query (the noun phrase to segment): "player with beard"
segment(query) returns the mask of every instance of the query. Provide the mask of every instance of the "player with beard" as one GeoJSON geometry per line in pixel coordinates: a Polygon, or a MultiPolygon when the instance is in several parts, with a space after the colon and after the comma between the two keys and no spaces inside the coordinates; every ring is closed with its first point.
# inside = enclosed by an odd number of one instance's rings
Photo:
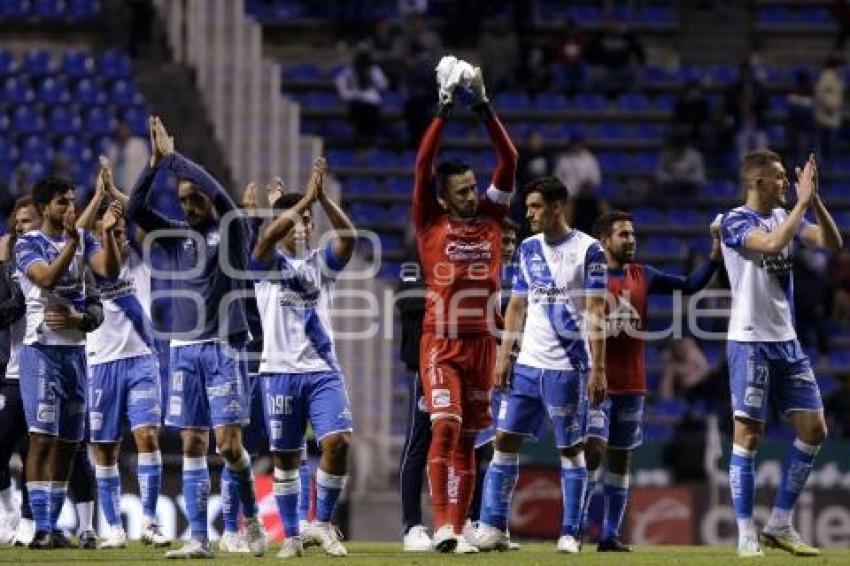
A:
{"type": "Polygon", "coordinates": [[[480,70],[452,57],[444,57],[436,69],[440,91],[440,108],[421,141],[416,161],[413,200],[413,215],[419,252],[428,293],[420,349],[420,377],[432,424],[432,435],[427,465],[434,516],[434,548],[440,552],[477,552],[461,535],[474,490],[475,474],[474,450],[476,433],[489,427],[492,422],[490,406],[496,350],[495,328],[500,315],[492,305],[500,290],[501,248],[501,228],[515,183],[517,151],[489,103],[480,70]],[[454,104],[456,91],[462,82],[473,92],[472,108],[482,118],[497,152],[497,162],[490,185],[483,198],[479,198],[475,175],[469,166],[458,161],[444,162],[433,168],[442,132],[454,104]],[[457,487],[456,504],[451,504],[449,494],[450,470],[457,487]]]}
{"type": "Polygon", "coordinates": [[[586,532],[587,510],[601,475],[603,456],[607,456],[603,488],[605,514],[602,534],[598,547],[598,551],[631,551],[629,547],[620,541],[619,532],[629,495],[629,472],[631,453],[642,443],[642,423],[646,383],[644,355],[645,342],[639,334],[646,329],[648,294],[692,294],[707,286],[722,261],[718,232],[712,230],[713,242],[710,260],[687,277],[664,273],[646,264],[634,263],[636,249],[635,229],[632,216],[624,212],[611,212],[600,217],[594,225],[593,234],[602,244],[608,264],[606,369],[608,386],[608,397],[602,405],[589,413],[585,450],[588,478],[582,527],[582,533],[586,532]]]}

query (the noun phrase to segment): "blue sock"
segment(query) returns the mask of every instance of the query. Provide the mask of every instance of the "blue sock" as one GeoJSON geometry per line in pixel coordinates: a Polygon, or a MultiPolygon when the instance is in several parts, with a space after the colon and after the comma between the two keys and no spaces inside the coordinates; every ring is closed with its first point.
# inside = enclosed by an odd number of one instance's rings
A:
{"type": "Polygon", "coordinates": [[[580,527],[580,534],[584,535],[588,532],[589,522],[590,516],[589,516],[591,504],[596,491],[597,485],[602,474],[602,467],[600,463],[595,470],[588,470],[588,480],[583,503],[580,527]]]}
{"type": "Polygon", "coordinates": [[[238,492],[240,487],[233,479],[229,468],[225,465],[221,474],[221,500],[224,531],[230,533],[236,533],[238,530],[238,518],[240,509],[238,492]]]}
{"type": "Polygon", "coordinates": [[[285,530],[285,536],[288,538],[300,536],[299,525],[299,498],[301,490],[301,485],[299,477],[299,470],[284,470],[275,468],[274,473],[274,492],[279,514],[285,530]]]}
{"type": "Polygon", "coordinates": [[[480,522],[505,532],[507,530],[511,497],[515,486],[518,474],[518,455],[495,450],[485,477],[482,496],[482,507],[480,515],[480,522]]]}
{"type": "Polygon", "coordinates": [[[320,469],[317,472],[317,491],[316,520],[320,523],[326,523],[330,522],[338,500],[341,494],[345,477],[329,474],[320,469]]]}
{"type": "Polygon", "coordinates": [[[768,525],[772,530],[791,526],[791,515],[796,502],[806,483],[819,447],[807,444],[796,438],[790,448],[783,463],[779,490],[776,495],[773,510],[768,525]]]}
{"type": "Polygon", "coordinates": [[[50,510],[51,492],[50,488],[51,482],[43,481],[27,481],[26,486],[28,494],[30,507],[35,526],[37,532],[47,532],[51,531],[51,517],[50,510]]]}
{"type": "Polygon", "coordinates": [[[184,456],[182,473],[183,491],[192,538],[205,543],[208,539],[208,530],[207,526],[208,504],[210,489],[210,480],[206,457],[193,458],[184,456]]]}
{"type": "Polygon", "coordinates": [[[302,457],[299,468],[300,494],[298,512],[300,521],[309,521],[309,513],[311,500],[312,486],[312,480],[309,462],[307,458],[305,449],[302,457]]]}
{"type": "Polygon", "coordinates": [[[729,477],[732,501],[738,524],[740,536],[755,534],[752,518],[754,505],[755,485],[754,462],[754,453],[742,447],[733,444],[732,453],[730,459],[729,477]]]}
{"type": "Polygon", "coordinates": [[[102,512],[108,524],[112,527],[121,527],[122,523],[120,509],[120,491],[121,485],[118,464],[108,466],[104,466],[96,465],[96,481],[98,492],[98,498],[102,512]]]}
{"type": "Polygon", "coordinates": [[[584,496],[587,480],[587,471],[583,452],[573,457],[561,457],[561,484],[563,507],[563,513],[561,534],[578,537],[580,528],[580,522],[584,500],[584,496]]]}
{"type": "Polygon", "coordinates": [[[611,538],[619,536],[620,529],[629,497],[629,475],[620,475],[607,472],[603,488],[605,507],[602,541],[607,540],[611,538]]]}
{"type": "Polygon", "coordinates": [[[156,508],[161,486],[162,466],[161,453],[158,451],[146,453],[139,453],[137,459],[137,474],[143,511],[145,518],[156,523],[156,508]]]}
{"type": "Polygon", "coordinates": [[[258,516],[258,507],[255,493],[253,472],[251,466],[250,454],[243,449],[241,457],[237,462],[232,464],[226,461],[226,467],[230,474],[231,479],[236,485],[236,491],[243,515],[247,518],[258,516]]]}
{"type": "Polygon", "coordinates": [[[51,530],[58,530],[58,521],[62,511],[67,494],[68,482],[66,481],[63,482],[56,481],[51,482],[50,497],[50,520],[51,530]]]}

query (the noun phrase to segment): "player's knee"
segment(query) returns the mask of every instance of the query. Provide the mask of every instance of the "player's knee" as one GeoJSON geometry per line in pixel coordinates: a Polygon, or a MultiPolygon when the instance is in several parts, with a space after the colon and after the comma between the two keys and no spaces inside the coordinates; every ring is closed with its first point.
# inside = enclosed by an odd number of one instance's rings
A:
{"type": "Polygon", "coordinates": [[[740,418],[735,420],[734,429],[734,443],[748,450],[755,450],[758,446],[760,440],[763,434],[763,425],[759,422],[740,418]]]}
{"type": "Polygon", "coordinates": [[[584,449],[586,462],[588,469],[595,469],[601,464],[602,457],[605,452],[605,443],[598,439],[594,438],[590,438],[586,443],[584,449]]]}
{"type": "Polygon", "coordinates": [[[158,429],[155,427],[142,427],[135,430],[133,433],[137,448],[139,452],[152,452],[158,450],[158,429]]]}
{"type": "Polygon", "coordinates": [[[350,440],[347,434],[332,434],[322,440],[322,452],[335,462],[344,462],[347,458],[350,440]]]}
{"type": "Polygon", "coordinates": [[[812,423],[803,430],[799,435],[801,440],[807,444],[813,446],[819,446],[826,440],[828,433],[828,429],[822,418],[821,420],[812,423]]]}
{"type": "Polygon", "coordinates": [[[495,450],[505,453],[515,453],[520,450],[522,443],[522,437],[518,435],[513,434],[502,431],[497,431],[494,443],[495,447],[495,450]]]}
{"type": "Polygon", "coordinates": [[[453,418],[442,418],[432,422],[432,446],[442,453],[448,454],[455,449],[460,438],[461,430],[461,423],[453,418]]]}
{"type": "Polygon", "coordinates": [[[572,446],[560,449],[560,453],[563,458],[566,458],[571,460],[579,458],[579,456],[582,456],[581,460],[584,462],[584,447],[583,442],[572,446]]]}

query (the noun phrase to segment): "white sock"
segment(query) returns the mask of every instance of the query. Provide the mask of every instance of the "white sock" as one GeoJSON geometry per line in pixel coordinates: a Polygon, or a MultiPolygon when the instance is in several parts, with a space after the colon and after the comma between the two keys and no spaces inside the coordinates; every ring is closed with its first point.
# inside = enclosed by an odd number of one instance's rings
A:
{"type": "Polygon", "coordinates": [[[790,527],[791,524],[792,510],[784,510],[774,507],[767,524],[767,530],[778,530],[790,527]]]}
{"type": "Polygon", "coordinates": [[[78,529],[78,534],[87,531],[93,531],[93,518],[94,504],[93,500],[88,502],[75,503],[75,507],[79,524],[78,529]]]}
{"type": "Polygon", "coordinates": [[[14,512],[16,509],[14,498],[13,490],[11,484],[10,487],[0,491],[0,512],[6,514],[14,512]]]}
{"type": "Polygon", "coordinates": [[[748,536],[753,537],[756,535],[755,527],[752,518],[747,518],[745,519],[737,519],[738,530],[739,534],[739,540],[744,538],[748,536]]]}

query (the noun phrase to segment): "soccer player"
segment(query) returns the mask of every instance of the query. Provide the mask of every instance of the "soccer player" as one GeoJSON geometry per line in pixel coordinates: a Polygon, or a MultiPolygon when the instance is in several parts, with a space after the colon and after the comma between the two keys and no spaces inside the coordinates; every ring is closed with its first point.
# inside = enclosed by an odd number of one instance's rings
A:
{"type": "Polygon", "coordinates": [[[416,160],[413,211],[418,247],[428,292],[420,348],[420,377],[432,422],[432,435],[427,464],[435,524],[434,547],[438,552],[477,552],[460,536],[471,503],[475,480],[474,450],[476,433],[491,425],[490,403],[496,348],[493,319],[499,317],[497,312],[491,313],[491,298],[497,297],[500,289],[501,245],[501,227],[515,182],[517,151],[489,103],[480,69],[476,69],[468,81],[474,97],[472,107],[482,118],[497,152],[497,164],[485,196],[479,200],[475,175],[468,165],[457,161],[443,162],[434,170],[434,162],[442,132],[453,106],[464,64],[449,56],[437,67],[440,86],[440,109],[423,136],[416,160]],[[457,487],[457,503],[452,505],[449,498],[450,469],[457,487]]]}
{"type": "MultiPolygon", "coordinates": [[[[128,424],[137,447],[137,472],[144,515],[141,540],[145,544],[163,547],[171,543],[161,532],[156,519],[156,506],[159,495],[162,471],[162,462],[158,440],[159,428],[162,416],[160,374],[151,330],[150,313],[150,270],[143,260],[134,235],[127,233],[135,230],[121,219],[112,231],[121,255],[121,268],[117,279],[96,278],[105,312],[104,323],[87,337],[87,353],[90,377],[88,385],[88,410],[90,437],[94,448],[98,494],[101,509],[110,529],[100,548],[125,548],[127,540],[121,519],[120,498],[119,451],[123,425],[128,424]]],[[[78,221],[78,226],[94,227],[101,243],[105,240],[102,221],[97,221],[96,216],[108,194],[116,191],[108,162],[102,163],[94,195],[78,221]]]]}
{"type": "MultiPolygon", "coordinates": [[[[629,547],[620,541],[619,533],[629,494],[629,472],[631,452],[642,443],[642,420],[646,385],[644,361],[644,342],[639,333],[646,329],[648,295],[681,292],[691,295],[706,286],[716,272],[722,260],[719,235],[713,232],[713,244],[709,261],[687,277],[664,273],[649,265],[633,263],[635,255],[635,229],[632,216],[624,212],[611,212],[599,217],[593,228],[594,235],[602,244],[608,265],[608,274],[606,366],[608,397],[602,405],[589,413],[585,450],[588,472],[588,487],[586,491],[583,523],[587,521],[587,509],[601,475],[601,460],[606,455],[606,472],[603,486],[605,517],[598,551],[631,551],[629,547]]],[[[582,524],[582,534],[587,530],[582,524]]]]}
{"type": "Polygon", "coordinates": [[[723,214],[720,223],[723,256],[731,287],[732,305],[727,338],[727,351],[734,418],[733,443],[729,474],[732,499],[738,523],[738,554],[744,558],[763,555],[760,543],[802,556],[819,555],[819,550],[803,542],[791,523],[793,509],[803,489],[817,453],[827,434],[821,397],[810,362],[798,342],[793,323],[793,302],[792,257],[795,238],[805,245],[836,251],[843,246],[839,230],[818,193],[818,171],[814,156],[810,156],[802,169],[797,168],[797,200],[790,211],[786,211],[789,180],[779,155],[767,150],[752,152],[745,157],[740,168],[740,181],[746,192],[745,203],[723,214]],[[754,461],[770,401],[790,420],[797,434],[782,466],[780,484],[769,521],[759,537],[752,519],[755,486],[754,461]],[[816,223],[811,223],[803,217],[808,209],[814,209],[816,223]]]}
{"type": "Polygon", "coordinates": [[[527,215],[533,235],[520,244],[518,266],[506,314],[505,329],[496,368],[496,377],[506,396],[499,418],[493,460],[487,472],[480,524],[475,537],[481,550],[506,549],[510,500],[518,473],[518,456],[524,437],[536,435],[545,417],[550,418],[561,457],[561,481],[563,508],[561,535],[556,543],[558,552],[578,553],[581,511],[587,476],[583,451],[584,427],[588,402],[598,407],[606,394],[604,316],[606,280],[606,259],[600,244],[589,236],[568,226],[564,214],[568,196],[565,186],[554,177],[544,177],[531,182],[525,189],[527,215]],[[520,329],[523,333],[520,351],[511,374],[511,357],[520,329]]]}
{"type": "Polygon", "coordinates": [[[85,332],[97,327],[85,310],[85,267],[104,277],[116,277],[120,268],[118,247],[113,232],[122,214],[120,205],[112,206],[104,217],[103,226],[106,236],[104,247],[87,231],[77,229],[73,202],[74,186],[63,178],[47,177],[38,182],[33,190],[33,201],[42,219],[41,228],[21,236],[14,246],[17,266],[22,275],[21,285],[27,300],[27,323],[20,358],[21,390],[30,436],[26,467],[30,504],[37,531],[29,548],[48,549],[53,547],[57,521],[66,495],[68,478],[75,452],[84,435],[86,362],[85,355],[85,332]]]}
{"type": "Polygon", "coordinates": [[[238,484],[247,540],[254,555],[263,555],[266,547],[265,531],[259,520],[250,457],[243,447],[242,426],[249,404],[246,369],[238,359],[249,336],[242,297],[247,285],[231,270],[244,271],[249,238],[247,224],[237,205],[222,187],[203,169],[174,150],[174,143],[157,116],[149,119],[152,153],[150,164],[143,170],[130,197],[127,218],[146,231],[163,252],[165,267],[176,277],[171,280],[172,335],[169,391],[166,424],[181,429],[183,448],[183,488],[192,537],[183,547],[166,553],[166,558],[209,558],[213,556],[208,542],[207,507],[210,483],[206,457],[209,439],[209,428],[213,427],[216,444],[234,481],[238,484]],[[152,183],[158,171],[166,171],[178,177],[178,195],[185,220],[175,221],[152,209],[150,200],[152,183]]]}
{"type": "Polygon", "coordinates": [[[286,536],[278,558],[293,558],[305,554],[299,522],[299,497],[310,497],[302,492],[299,474],[307,422],[311,423],[323,451],[317,477],[316,521],[309,528],[319,538],[326,555],[346,557],[347,551],[340,541],[336,529],[330,522],[346,478],[347,457],[352,427],[351,411],[344,380],[334,349],[330,313],[336,278],[352,257],[356,242],[355,228],[341,208],[324,192],[325,159],[317,158],[304,195],[289,192],[275,202],[275,208],[282,214],[262,231],[253,250],[252,259],[258,308],[262,318],[264,343],[260,371],[264,394],[264,407],[274,461],[274,492],[286,536]],[[308,249],[313,226],[311,206],[319,202],[336,234],[323,248],[308,249]]]}

